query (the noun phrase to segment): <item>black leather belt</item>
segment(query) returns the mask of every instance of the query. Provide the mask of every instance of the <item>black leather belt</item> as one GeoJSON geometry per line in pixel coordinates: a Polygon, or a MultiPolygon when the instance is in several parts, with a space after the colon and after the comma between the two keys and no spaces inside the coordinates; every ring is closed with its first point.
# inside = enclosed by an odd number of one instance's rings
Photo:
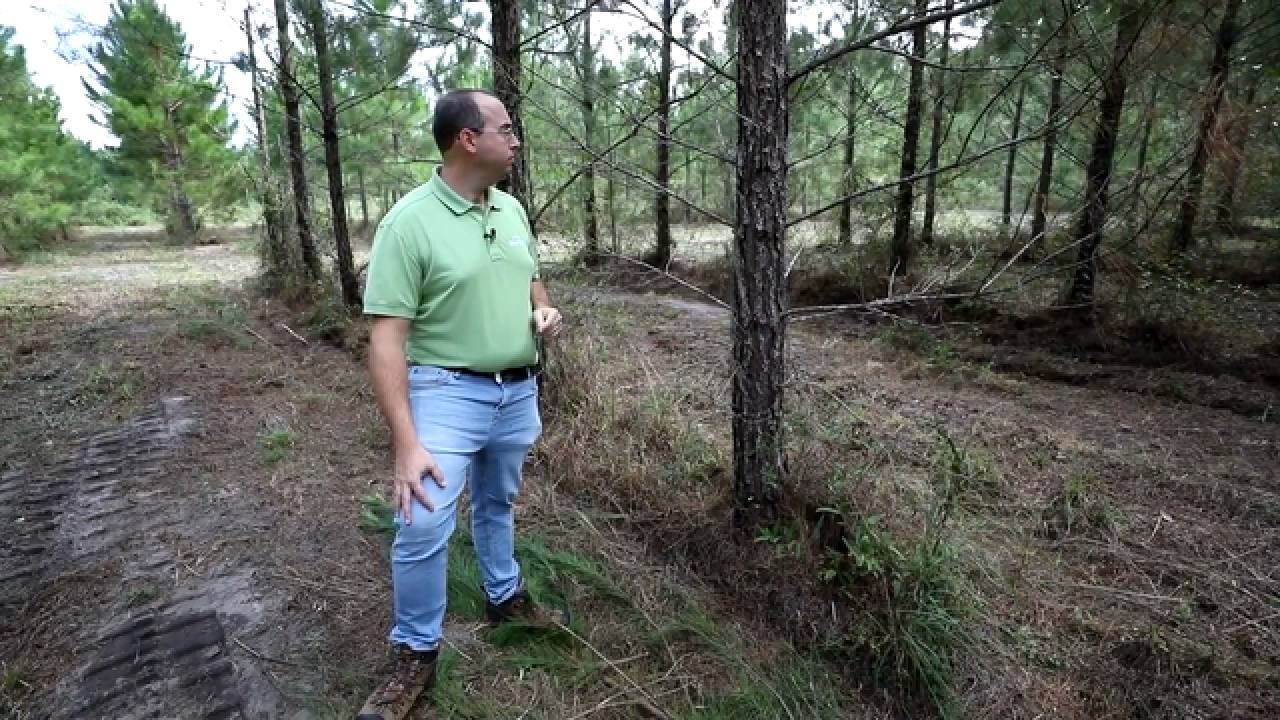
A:
{"type": "Polygon", "coordinates": [[[477,371],[466,368],[442,368],[450,371],[492,379],[498,383],[506,383],[524,381],[537,375],[537,366],[523,366],[515,368],[510,368],[495,372],[485,372],[477,371]]]}

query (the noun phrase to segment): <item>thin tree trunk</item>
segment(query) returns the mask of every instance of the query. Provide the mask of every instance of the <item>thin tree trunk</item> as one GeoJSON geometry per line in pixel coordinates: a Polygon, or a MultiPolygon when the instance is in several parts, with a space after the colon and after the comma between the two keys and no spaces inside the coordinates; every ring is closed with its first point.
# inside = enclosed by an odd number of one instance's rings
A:
{"type": "MultiPolygon", "coordinates": [[[[915,174],[923,101],[923,63],[919,61],[925,57],[927,34],[927,25],[921,24],[913,32],[913,59],[911,63],[908,104],[899,178],[904,180],[915,174]]],[[[914,194],[914,182],[902,182],[899,187],[891,249],[892,257],[888,271],[891,276],[901,276],[907,274],[912,253],[911,228],[914,194]]],[[[925,0],[916,0],[915,10],[918,16],[924,16],[927,5],[925,0]]]]}
{"type": "Polygon", "coordinates": [[[582,100],[582,111],[584,126],[584,159],[585,167],[581,178],[583,197],[584,221],[584,256],[589,265],[600,262],[598,220],[596,208],[595,170],[594,158],[595,110],[594,106],[595,90],[594,60],[591,32],[591,19],[592,13],[589,9],[583,16],[583,32],[581,54],[582,100]]]}
{"type": "Polygon", "coordinates": [[[589,9],[582,17],[582,143],[586,144],[584,162],[587,166],[582,172],[582,232],[584,236],[586,255],[589,264],[600,263],[600,233],[599,220],[595,212],[595,160],[593,156],[595,149],[595,56],[591,44],[591,13],[589,9]]]}
{"type": "Polygon", "coordinates": [[[341,159],[337,108],[334,97],[332,72],[330,62],[327,14],[321,0],[312,0],[309,5],[311,30],[319,79],[323,139],[338,269],[343,302],[349,308],[358,308],[361,303],[359,284],[356,277],[350,241],[341,159]]]}
{"type": "MultiPolygon", "coordinates": [[[[1015,143],[1009,148],[1004,177],[1001,225],[1001,232],[1004,237],[1010,237],[1013,185],[1018,148],[1015,143]]],[[[1010,139],[1017,138],[1020,132],[1027,84],[1025,80],[1020,86],[1016,101],[1010,139]]]]}
{"type": "Polygon", "coordinates": [[[1224,14],[1215,39],[1215,52],[1211,63],[1207,91],[1208,100],[1202,117],[1189,171],[1186,191],[1182,199],[1179,216],[1170,243],[1170,253],[1175,256],[1184,253],[1192,247],[1194,227],[1202,192],[1205,172],[1208,160],[1208,144],[1215,125],[1218,111],[1229,73],[1231,49],[1238,36],[1236,18],[1242,0],[1226,0],[1224,14]]]}
{"type": "Polygon", "coordinates": [[[364,175],[363,168],[357,168],[357,176],[359,191],[359,199],[361,211],[361,229],[367,229],[369,225],[368,199],[364,175]]]}
{"type": "Polygon", "coordinates": [[[783,431],[783,395],[785,364],[784,266],[787,169],[787,93],[786,0],[740,0],[737,4],[738,49],[737,200],[733,263],[733,340],[732,409],[735,525],[746,532],[777,516],[785,474],[783,431]]]}
{"type": "MultiPolygon", "coordinates": [[[[685,154],[685,161],[682,169],[682,173],[684,180],[684,197],[687,200],[692,198],[692,167],[694,160],[690,149],[686,147],[685,154]]],[[[682,223],[688,225],[692,219],[692,209],[689,202],[682,202],[682,223]]]]}
{"type": "Polygon", "coordinates": [[[607,173],[607,177],[606,182],[609,207],[609,215],[611,239],[611,246],[614,254],[621,254],[617,225],[616,191],[615,184],[615,172],[610,168],[607,173]]]}
{"type": "MultiPolygon", "coordinates": [[[[799,168],[799,196],[802,215],[808,215],[809,199],[810,177],[813,171],[813,167],[808,168],[799,168]]],[[[802,158],[809,156],[809,149],[811,145],[811,124],[805,121],[804,125],[803,148],[801,154],[802,158]]]]}
{"type": "Polygon", "coordinates": [[[1222,232],[1235,233],[1237,228],[1237,219],[1235,211],[1235,195],[1243,166],[1243,154],[1248,139],[1250,122],[1256,100],[1257,92],[1263,75],[1262,71],[1253,71],[1249,80],[1243,105],[1229,135],[1230,143],[1224,171],[1223,186],[1216,211],[1215,226],[1222,232]]]}
{"type": "Polygon", "coordinates": [[[1087,174],[1085,201],[1074,236],[1078,249],[1076,269],[1064,299],[1065,304],[1075,307],[1092,307],[1099,254],[1106,217],[1108,193],[1127,80],[1127,61],[1142,29],[1144,18],[1130,11],[1119,19],[1113,54],[1103,81],[1098,120],[1087,174]]]}
{"type": "Polygon", "coordinates": [[[398,130],[393,126],[391,134],[392,138],[393,157],[396,162],[396,170],[392,175],[391,198],[393,203],[399,201],[402,196],[400,188],[400,169],[404,166],[399,162],[401,158],[400,143],[400,138],[398,130]]]}
{"type": "Polygon", "coordinates": [[[1159,92],[1159,85],[1154,83],[1143,112],[1143,122],[1140,140],[1135,166],[1133,185],[1133,193],[1135,197],[1140,198],[1145,184],[1145,171],[1151,138],[1156,118],[1155,109],[1159,92]]]}
{"type": "MultiPolygon", "coordinates": [[[[934,71],[936,78],[930,146],[927,168],[931,173],[935,173],[938,167],[942,138],[943,119],[945,114],[945,103],[946,67],[948,62],[951,18],[944,20],[942,42],[939,55],[939,68],[934,71]]],[[[928,247],[933,245],[936,207],[937,174],[930,174],[926,181],[925,207],[920,239],[922,245],[928,247]]],[[[953,0],[947,0],[945,7],[947,11],[952,10],[953,0]]]]}
{"type": "MultiPolygon", "coordinates": [[[[495,94],[505,107],[511,119],[513,131],[523,144],[525,137],[522,119],[520,86],[522,71],[520,44],[521,27],[520,20],[520,3],[516,0],[490,0],[493,42],[492,59],[495,94]]],[[[500,189],[512,193],[527,208],[534,208],[528,161],[528,148],[523,146],[517,153],[509,175],[499,185],[500,189]]]]}
{"type": "Polygon", "coordinates": [[[1029,261],[1038,257],[1043,247],[1043,237],[1047,227],[1048,203],[1051,187],[1056,145],[1058,116],[1061,108],[1063,79],[1065,73],[1071,34],[1071,20],[1069,15],[1061,31],[1058,47],[1051,70],[1052,76],[1045,123],[1046,127],[1036,193],[1034,198],[1033,215],[1031,229],[1031,243],[1023,258],[1029,261]]]}
{"type": "Polygon", "coordinates": [[[705,159],[698,162],[699,173],[700,191],[699,197],[700,199],[700,206],[707,207],[707,163],[705,159]]]}
{"type": "Polygon", "coordinates": [[[672,244],[670,216],[670,139],[669,135],[670,119],[670,90],[672,67],[672,45],[671,41],[673,17],[672,0],[663,0],[662,18],[663,28],[658,85],[658,99],[659,107],[657,115],[658,132],[656,142],[654,215],[656,238],[653,262],[657,267],[666,267],[672,258],[672,244]]]}
{"type": "Polygon", "coordinates": [[[316,250],[310,222],[309,197],[305,174],[305,163],[296,79],[293,75],[290,62],[291,42],[289,35],[289,18],[286,0],[275,0],[279,54],[278,71],[280,90],[285,107],[290,174],[295,213],[295,222],[303,264],[310,278],[315,279],[321,275],[320,260],[316,250]]]}
{"type": "Polygon", "coordinates": [[[855,161],[857,82],[856,67],[851,60],[847,82],[846,129],[843,145],[843,151],[841,192],[846,198],[840,205],[838,219],[838,227],[839,243],[843,246],[853,245],[852,221],[852,200],[847,198],[856,190],[855,161]]]}
{"type": "Polygon", "coordinates": [[[288,246],[280,226],[280,205],[271,168],[270,153],[263,106],[258,77],[253,29],[250,6],[246,5],[244,16],[248,51],[247,55],[252,89],[253,112],[259,148],[261,190],[259,194],[263,209],[263,217],[265,233],[263,257],[266,265],[265,272],[272,286],[277,286],[291,274],[293,267],[288,246]]]}

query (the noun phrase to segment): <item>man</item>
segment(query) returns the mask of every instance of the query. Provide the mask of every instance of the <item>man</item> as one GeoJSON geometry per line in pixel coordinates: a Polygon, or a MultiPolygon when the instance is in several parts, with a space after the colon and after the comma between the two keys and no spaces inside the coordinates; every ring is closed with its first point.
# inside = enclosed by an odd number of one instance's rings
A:
{"type": "Polygon", "coordinates": [[[368,362],[378,403],[391,431],[395,460],[394,495],[398,528],[392,551],[395,671],[361,709],[359,720],[401,720],[433,680],[446,599],[447,553],[458,500],[469,475],[473,538],[487,597],[486,617],[494,623],[512,619],[547,622],[528,594],[514,555],[513,504],[520,486],[522,464],[542,428],[537,407],[536,336],[555,337],[563,323],[539,277],[536,245],[524,210],[515,198],[491,187],[508,173],[520,144],[504,106],[496,97],[479,90],[456,90],[439,99],[432,130],[444,162],[430,180],[400,200],[380,223],[373,245],[363,311],[374,316],[368,362]]]}

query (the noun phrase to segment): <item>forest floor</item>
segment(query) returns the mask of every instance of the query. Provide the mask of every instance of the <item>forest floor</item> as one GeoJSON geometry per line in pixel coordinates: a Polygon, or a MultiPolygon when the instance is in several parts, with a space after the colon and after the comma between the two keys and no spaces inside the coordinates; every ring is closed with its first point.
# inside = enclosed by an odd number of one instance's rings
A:
{"type": "MultiPolygon", "coordinates": [[[[384,505],[390,446],[363,367],[360,323],[344,329],[334,313],[302,311],[262,300],[248,287],[257,263],[244,240],[195,248],[156,248],[132,236],[98,237],[76,250],[0,271],[0,523],[6,538],[0,557],[0,717],[350,717],[385,666],[389,596],[384,505]]],[[[967,483],[936,530],[946,537],[946,574],[958,600],[947,608],[965,628],[951,670],[955,709],[964,717],[1274,717],[1280,699],[1280,386],[1267,365],[1280,299],[1263,291],[1246,308],[1271,324],[1222,363],[1179,362],[1117,350],[1084,352],[1046,330],[1003,323],[938,328],[826,318],[792,327],[787,412],[793,468],[810,496],[839,509],[842,522],[864,529],[873,513],[905,549],[937,505],[939,468],[962,464],[967,483]]],[[[553,285],[571,330],[551,352],[544,398],[546,433],[530,462],[519,518],[521,559],[540,597],[575,610],[571,628],[550,638],[495,632],[482,626],[478,576],[464,529],[453,544],[447,646],[432,718],[877,718],[903,712],[896,696],[859,671],[832,663],[832,644],[859,613],[856,577],[845,587],[831,547],[812,548],[805,527],[778,526],[737,552],[720,534],[729,474],[728,317],[721,307],[675,296],[563,280],[553,285]],[[798,578],[815,591],[788,590],[798,578]]]]}

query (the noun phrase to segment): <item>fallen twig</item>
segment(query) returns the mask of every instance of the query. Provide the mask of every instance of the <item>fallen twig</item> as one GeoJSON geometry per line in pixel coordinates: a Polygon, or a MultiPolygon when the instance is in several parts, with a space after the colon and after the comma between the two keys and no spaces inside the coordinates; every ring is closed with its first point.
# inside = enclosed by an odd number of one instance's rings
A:
{"type": "Polygon", "coordinates": [[[239,638],[233,637],[233,642],[250,655],[255,658],[262,661],[275,663],[293,667],[308,668],[308,666],[292,661],[267,656],[260,653],[241,641],[239,638]]]}
{"type": "Polygon", "coordinates": [[[279,325],[281,327],[285,330],[292,336],[296,339],[301,342],[305,345],[309,345],[309,342],[303,337],[291,329],[286,323],[280,322],[279,325]]]}

